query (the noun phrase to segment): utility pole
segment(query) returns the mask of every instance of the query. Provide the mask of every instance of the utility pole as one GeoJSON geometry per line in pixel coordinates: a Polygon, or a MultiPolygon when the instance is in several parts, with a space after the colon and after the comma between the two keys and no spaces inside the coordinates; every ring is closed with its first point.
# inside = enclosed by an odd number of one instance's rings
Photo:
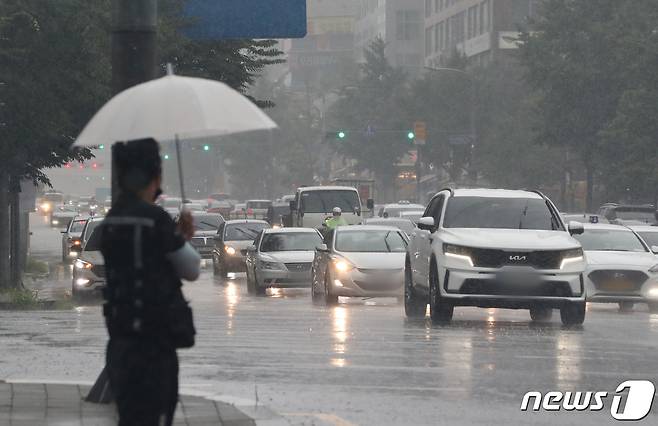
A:
{"type": "MultiPolygon", "coordinates": [[[[115,94],[156,77],[157,17],[157,0],[113,0],[112,16],[113,20],[112,41],[112,87],[115,94]]],[[[86,398],[86,402],[109,403],[114,398],[109,387],[108,371],[104,368],[86,398]]],[[[117,177],[120,172],[116,166],[114,144],[112,154],[112,202],[115,203],[119,195],[118,181],[117,177]]]]}
{"type": "MultiPolygon", "coordinates": [[[[112,41],[112,88],[115,95],[124,90],[155,78],[157,65],[156,55],[157,43],[157,0],[113,0],[112,16],[113,20],[112,41]]],[[[112,198],[113,202],[118,199],[119,193],[117,178],[118,172],[114,158],[114,147],[112,153],[112,198]]]]}

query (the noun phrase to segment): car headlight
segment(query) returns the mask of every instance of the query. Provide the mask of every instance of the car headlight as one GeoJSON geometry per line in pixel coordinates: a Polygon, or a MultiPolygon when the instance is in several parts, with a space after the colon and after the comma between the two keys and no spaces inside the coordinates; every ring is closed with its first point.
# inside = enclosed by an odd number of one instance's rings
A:
{"type": "Polygon", "coordinates": [[[576,248],[578,249],[567,250],[562,253],[562,259],[560,265],[560,269],[564,269],[567,265],[584,261],[584,256],[582,248],[576,248]]]}
{"type": "Polygon", "coordinates": [[[443,246],[443,251],[445,256],[451,258],[461,260],[467,262],[472,268],[474,265],[472,258],[472,251],[470,248],[446,243],[443,246]]]}
{"type": "Polygon", "coordinates": [[[344,259],[338,258],[337,258],[333,260],[334,268],[339,272],[346,272],[355,268],[356,267],[349,262],[344,259]]]}
{"type": "Polygon", "coordinates": [[[57,225],[59,224],[59,221],[55,219],[53,219],[52,222],[52,224],[57,225]]]}
{"type": "Polygon", "coordinates": [[[225,252],[229,255],[232,256],[236,254],[236,250],[235,248],[230,246],[226,246],[225,248],[225,252]]]}
{"type": "Polygon", "coordinates": [[[71,243],[75,246],[79,246],[81,245],[81,241],[79,240],[75,240],[71,243]]]}
{"type": "Polygon", "coordinates": [[[267,261],[261,260],[259,263],[261,269],[274,270],[282,270],[283,268],[281,264],[277,262],[267,261]]]}
{"type": "Polygon", "coordinates": [[[45,203],[41,204],[41,209],[45,211],[49,211],[51,207],[52,206],[48,203],[45,203]]]}
{"type": "Polygon", "coordinates": [[[655,265],[650,268],[649,267],[649,272],[654,273],[658,273],[658,264],[655,264],[655,265]]]}
{"type": "Polygon", "coordinates": [[[91,263],[84,261],[80,259],[77,259],[74,264],[75,268],[78,269],[85,269],[87,270],[92,268],[93,266],[91,263]]]}

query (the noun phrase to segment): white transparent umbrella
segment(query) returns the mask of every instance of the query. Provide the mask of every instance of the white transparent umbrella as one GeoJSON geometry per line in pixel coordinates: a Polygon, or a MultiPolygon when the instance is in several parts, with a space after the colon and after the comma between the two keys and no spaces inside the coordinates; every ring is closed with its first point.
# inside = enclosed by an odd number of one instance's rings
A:
{"type": "Polygon", "coordinates": [[[100,145],[146,138],[153,138],[161,142],[174,140],[176,144],[177,156],[181,187],[181,198],[185,198],[183,183],[181,152],[180,143],[202,139],[206,140],[223,136],[254,131],[276,129],[277,125],[257,106],[241,93],[218,81],[173,75],[171,66],[168,66],[168,75],[130,88],[115,96],[100,109],[86,126],[76,140],[74,146],[94,147],[100,145]]]}

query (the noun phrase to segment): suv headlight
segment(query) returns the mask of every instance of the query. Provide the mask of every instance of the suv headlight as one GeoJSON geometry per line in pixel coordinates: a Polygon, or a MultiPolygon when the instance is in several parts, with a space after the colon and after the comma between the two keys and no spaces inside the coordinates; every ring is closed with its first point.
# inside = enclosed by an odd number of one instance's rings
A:
{"type": "Polygon", "coordinates": [[[443,247],[443,251],[445,256],[450,258],[462,260],[467,262],[472,268],[474,265],[472,255],[472,251],[470,248],[451,244],[444,243],[443,247]]]}
{"type": "Polygon", "coordinates": [[[564,269],[567,265],[584,261],[584,256],[582,248],[576,248],[578,249],[567,250],[562,253],[562,259],[560,265],[560,269],[564,269]]]}
{"type": "Polygon", "coordinates": [[[231,256],[236,255],[236,250],[235,248],[230,246],[226,246],[225,248],[225,252],[229,255],[231,256]]]}
{"type": "Polygon", "coordinates": [[[340,257],[336,257],[332,259],[332,262],[335,270],[339,272],[346,272],[351,270],[355,268],[355,266],[347,260],[340,257]]]}
{"type": "Polygon", "coordinates": [[[91,263],[84,261],[80,259],[77,259],[74,265],[76,269],[90,269],[94,266],[91,263]]]}

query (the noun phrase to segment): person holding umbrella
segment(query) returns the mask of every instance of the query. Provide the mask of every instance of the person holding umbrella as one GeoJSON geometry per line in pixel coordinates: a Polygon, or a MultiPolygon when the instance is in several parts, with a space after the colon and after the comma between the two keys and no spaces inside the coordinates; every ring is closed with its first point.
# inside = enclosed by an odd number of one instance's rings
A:
{"type": "Polygon", "coordinates": [[[161,191],[161,163],[158,143],[151,138],[115,145],[115,157],[120,195],[101,226],[101,251],[105,259],[107,286],[104,292],[104,314],[110,338],[107,348],[106,363],[110,386],[118,407],[120,426],[135,425],[171,425],[178,400],[178,363],[176,348],[193,346],[195,333],[190,310],[183,298],[181,279],[196,280],[200,272],[200,256],[189,243],[194,233],[192,218],[189,212],[182,212],[177,226],[169,214],[154,203],[161,191]]]}

